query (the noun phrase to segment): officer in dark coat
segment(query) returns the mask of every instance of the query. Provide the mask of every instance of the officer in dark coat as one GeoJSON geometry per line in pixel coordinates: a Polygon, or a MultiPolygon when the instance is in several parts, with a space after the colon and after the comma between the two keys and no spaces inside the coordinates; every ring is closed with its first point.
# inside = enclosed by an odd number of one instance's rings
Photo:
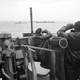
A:
{"type": "Polygon", "coordinates": [[[74,26],[73,24],[69,24],[65,26],[62,27],[57,33],[58,36],[67,38],[68,42],[68,46],[66,50],[65,48],[64,60],[64,63],[61,64],[64,64],[65,70],[65,80],[77,80],[79,78],[80,72],[80,21],[78,21],[74,23],[74,26]],[[67,30],[72,30],[68,33],[65,32],[67,31],[69,31],[67,30]]]}

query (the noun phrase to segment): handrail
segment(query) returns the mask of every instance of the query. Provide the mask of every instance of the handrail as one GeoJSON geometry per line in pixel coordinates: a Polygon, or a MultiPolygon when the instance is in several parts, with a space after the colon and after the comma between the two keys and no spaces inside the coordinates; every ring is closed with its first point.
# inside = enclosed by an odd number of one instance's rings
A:
{"type": "MultiPolygon", "coordinates": [[[[29,48],[42,50],[47,51],[57,51],[55,50],[44,48],[38,47],[27,45],[20,45],[22,47],[29,47],[29,48]]],[[[18,47],[19,45],[14,45],[14,47],[18,47]]],[[[34,51],[35,50],[33,50],[33,51],[34,51]]]]}

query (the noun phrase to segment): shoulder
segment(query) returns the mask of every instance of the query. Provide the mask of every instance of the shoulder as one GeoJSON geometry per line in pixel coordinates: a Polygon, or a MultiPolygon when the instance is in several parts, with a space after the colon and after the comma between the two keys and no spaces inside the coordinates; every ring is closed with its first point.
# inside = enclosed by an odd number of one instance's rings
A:
{"type": "Polygon", "coordinates": [[[80,37],[80,32],[71,32],[66,35],[77,37],[80,37]]]}

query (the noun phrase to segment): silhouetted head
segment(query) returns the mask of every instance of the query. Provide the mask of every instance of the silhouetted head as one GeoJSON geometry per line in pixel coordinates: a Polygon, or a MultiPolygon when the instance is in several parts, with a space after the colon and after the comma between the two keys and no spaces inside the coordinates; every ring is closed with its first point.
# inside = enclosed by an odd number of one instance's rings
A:
{"type": "Polygon", "coordinates": [[[80,31],[80,21],[76,21],[78,22],[75,22],[74,26],[75,30],[76,30],[80,31]]]}
{"type": "Polygon", "coordinates": [[[49,33],[49,31],[45,29],[45,30],[42,31],[42,33],[49,33]]]}
{"type": "Polygon", "coordinates": [[[42,29],[40,28],[38,28],[35,32],[35,34],[40,35],[42,33],[42,29]]]}
{"type": "Polygon", "coordinates": [[[72,27],[73,29],[74,25],[70,23],[71,24],[67,24],[67,27],[72,27]]]}

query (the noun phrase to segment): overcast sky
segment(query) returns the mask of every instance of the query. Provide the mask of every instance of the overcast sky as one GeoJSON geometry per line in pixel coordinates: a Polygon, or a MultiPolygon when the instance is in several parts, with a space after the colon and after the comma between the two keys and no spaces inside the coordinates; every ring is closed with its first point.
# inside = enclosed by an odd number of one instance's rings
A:
{"type": "Polygon", "coordinates": [[[0,21],[26,21],[24,20],[29,21],[30,18],[29,13],[29,7],[32,7],[33,11],[33,20],[44,20],[59,21],[75,21],[80,20],[80,0],[0,0],[0,21]]]}

